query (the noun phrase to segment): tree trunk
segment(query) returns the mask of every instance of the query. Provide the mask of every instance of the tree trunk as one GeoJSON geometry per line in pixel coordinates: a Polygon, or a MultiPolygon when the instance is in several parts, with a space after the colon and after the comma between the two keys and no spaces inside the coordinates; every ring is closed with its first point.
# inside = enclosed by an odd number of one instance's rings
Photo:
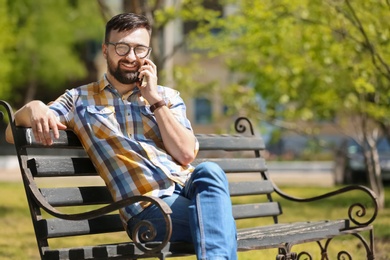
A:
{"type": "Polygon", "coordinates": [[[31,64],[32,70],[28,71],[28,76],[27,74],[28,80],[28,86],[26,94],[24,100],[24,104],[25,104],[35,99],[35,96],[37,92],[38,81],[37,80],[37,68],[39,64],[38,59],[39,59],[36,55],[32,55],[30,61],[31,59],[31,64]]]}
{"type": "Polygon", "coordinates": [[[381,176],[381,169],[379,155],[376,144],[376,140],[370,140],[367,145],[364,146],[364,155],[366,163],[367,172],[369,184],[372,190],[377,194],[379,207],[381,209],[383,209],[385,204],[385,200],[384,187],[383,182],[381,176]]]}
{"type": "Polygon", "coordinates": [[[26,94],[24,98],[24,104],[26,104],[34,99],[37,91],[37,85],[36,81],[30,81],[28,86],[26,94]]]}

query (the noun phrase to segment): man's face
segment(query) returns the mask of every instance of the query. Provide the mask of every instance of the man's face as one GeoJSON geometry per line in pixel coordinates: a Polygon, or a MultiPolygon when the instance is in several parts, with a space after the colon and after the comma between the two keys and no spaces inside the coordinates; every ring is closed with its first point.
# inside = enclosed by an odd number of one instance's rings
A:
{"type": "Polygon", "coordinates": [[[108,74],[112,76],[116,80],[120,83],[125,84],[132,84],[138,81],[138,71],[140,68],[141,64],[143,64],[146,57],[141,59],[135,55],[133,48],[137,46],[149,46],[150,37],[146,29],[141,28],[130,31],[119,32],[115,31],[111,31],[110,36],[109,43],[125,43],[132,47],[130,51],[127,55],[123,56],[118,55],[115,49],[115,46],[111,44],[103,44],[103,54],[107,61],[107,66],[108,74]]]}

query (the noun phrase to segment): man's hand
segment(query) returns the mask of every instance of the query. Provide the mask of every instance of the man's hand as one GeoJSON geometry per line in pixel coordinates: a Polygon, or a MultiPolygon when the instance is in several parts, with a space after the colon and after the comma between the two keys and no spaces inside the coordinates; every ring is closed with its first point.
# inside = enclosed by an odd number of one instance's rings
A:
{"type": "MultiPolygon", "coordinates": [[[[15,123],[17,126],[30,127],[32,128],[34,136],[37,142],[41,143],[44,145],[49,145],[53,144],[53,138],[50,132],[50,128],[53,132],[54,138],[59,138],[59,130],[63,130],[67,127],[60,122],[59,122],[53,111],[48,108],[43,102],[39,101],[31,101],[15,113],[15,123]]],[[[6,138],[8,142],[13,142],[12,132],[9,125],[6,131],[6,138]]]]}
{"type": "Polygon", "coordinates": [[[151,104],[153,104],[161,99],[157,91],[157,68],[155,64],[149,59],[145,59],[145,63],[141,67],[139,71],[140,72],[139,77],[139,78],[143,78],[142,82],[138,83],[139,88],[141,92],[141,95],[151,104]],[[145,82],[145,84],[142,83],[145,82]]]}
{"type": "Polygon", "coordinates": [[[40,142],[45,145],[50,145],[54,142],[50,133],[50,128],[53,132],[54,138],[59,138],[59,131],[57,130],[62,130],[66,129],[66,126],[59,122],[53,111],[48,108],[44,103],[40,102],[33,101],[26,106],[29,111],[30,115],[30,125],[33,131],[34,136],[37,142],[40,142]]]}

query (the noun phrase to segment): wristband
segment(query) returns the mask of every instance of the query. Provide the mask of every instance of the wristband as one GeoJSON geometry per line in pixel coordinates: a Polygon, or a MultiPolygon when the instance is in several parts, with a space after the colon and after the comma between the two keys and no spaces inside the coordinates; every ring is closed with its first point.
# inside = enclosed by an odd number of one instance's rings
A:
{"type": "Polygon", "coordinates": [[[153,114],[155,110],[160,107],[165,106],[166,106],[166,104],[164,100],[161,100],[159,101],[154,104],[150,106],[150,110],[153,114]]]}

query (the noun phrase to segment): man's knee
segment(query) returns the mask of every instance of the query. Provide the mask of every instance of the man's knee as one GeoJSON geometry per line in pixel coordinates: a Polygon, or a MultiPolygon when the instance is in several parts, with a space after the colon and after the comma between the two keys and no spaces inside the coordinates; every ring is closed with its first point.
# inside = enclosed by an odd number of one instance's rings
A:
{"type": "Polygon", "coordinates": [[[198,178],[202,178],[213,179],[219,182],[227,182],[226,174],[225,173],[218,164],[217,164],[213,162],[204,162],[196,166],[196,167],[193,174],[195,174],[197,179],[198,178]]]}

